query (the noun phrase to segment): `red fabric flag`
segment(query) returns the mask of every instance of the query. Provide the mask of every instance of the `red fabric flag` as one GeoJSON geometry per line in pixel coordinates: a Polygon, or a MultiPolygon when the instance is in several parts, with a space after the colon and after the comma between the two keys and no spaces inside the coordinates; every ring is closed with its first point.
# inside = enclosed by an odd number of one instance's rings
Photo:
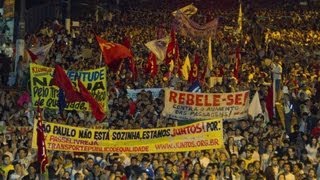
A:
{"type": "Polygon", "coordinates": [[[151,77],[152,78],[153,78],[157,75],[158,71],[158,66],[156,61],[156,57],[154,53],[150,52],[148,58],[147,66],[146,69],[146,73],[149,73],[151,77]]]}
{"type": "Polygon", "coordinates": [[[273,86],[270,86],[268,90],[268,93],[265,100],[266,102],[266,108],[268,112],[269,118],[272,118],[273,116],[273,108],[274,110],[273,101],[273,86]]]}
{"type": "Polygon", "coordinates": [[[34,64],[38,58],[37,55],[35,55],[32,51],[31,52],[28,48],[27,51],[29,55],[29,56],[31,59],[34,64]]]}
{"type": "Polygon", "coordinates": [[[131,49],[131,42],[129,37],[125,36],[124,38],[123,36],[122,43],[123,45],[129,49],[131,49]]]}
{"type": "Polygon", "coordinates": [[[37,155],[38,161],[40,165],[40,168],[41,174],[44,173],[46,169],[46,165],[48,164],[48,160],[46,148],[45,141],[44,131],[44,127],[42,122],[42,118],[40,109],[38,106],[38,114],[37,131],[37,144],[38,150],[37,155]]]}
{"type": "Polygon", "coordinates": [[[55,69],[53,74],[53,78],[50,84],[53,85],[57,86],[63,90],[64,91],[67,102],[74,102],[83,101],[83,98],[79,92],[77,92],[71,81],[61,66],[57,65],[56,64],[55,69]]]}
{"type": "Polygon", "coordinates": [[[102,108],[98,102],[94,99],[90,93],[84,86],[80,80],[78,78],[78,85],[81,96],[85,99],[85,101],[89,103],[90,107],[91,107],[92,113],[95,117],[97,121],[101,122],[104,118],[105,117],[105,113],[103,112],[102,108]]]}
{"type": "Polygon", "coordinates": [[[193,83],[194,81],[198,79],[199,70],[200,58],[198,54],[196,53],[195,52],[194,60],[193,65],[192,63],[191,69],[189,73],[189,80],[188,78],[189,83],[193,83]]]}
{"type": "Polygon", "coordinates": [[[99,44],[102,54],[107,65],[111,70],[116,71],[119,69],[119,66],[124,58],[132,57],[132,53],[131,52],[128,48],[123,45],[115,43],[108,42],[98,36],[96,36],[96,38],[99,44]]]}
{"type": "Polygon", "coordinates": [[[176,41],[175,32],[173,28],[171,31],[171,39],[168,45],[166,53],[165,64],[169,65],[172,59],[175,63],[175,58],[177,58],[176,51],[175,53],[176,47],[176,41]]]}
{"type": "Polygon", "coordinates": [[[236,49],[236,57],[235,61],[236,59],[234,70],[234,76],[237,80],[238,78],[238,76],[240,64],[240,57],[241,59],[240,53],[240,49],[238,46],[236,49]]]}

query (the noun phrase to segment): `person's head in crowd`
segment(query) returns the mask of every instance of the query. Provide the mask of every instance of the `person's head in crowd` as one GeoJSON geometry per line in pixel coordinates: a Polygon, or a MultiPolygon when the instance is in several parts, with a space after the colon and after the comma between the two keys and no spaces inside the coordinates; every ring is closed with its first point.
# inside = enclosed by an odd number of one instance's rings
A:
{"type": "Polygon", "coordinates": [[[248,144],[245,150],[245,155],[246,153],[245,158],[245,159],[249,160],[252,159],[253,153],[254,151],[252,145],[249,144],[249,146],[248,144]]]}
{"type": "Polygon", "coordinates": [[[218,171],[218,164],[216,163],[209,163],[207,166],[205,173],[207,175],[217,175],[218,171]]]}
{"type": "Polygon", "coordinates": [[[75,180],[84,180],[85,178],[85,177],[81,172],[80,174],[79,172],[75,174],[74,177],[75,180]]]}
{"type": "Polygon", "coordinates": [[[19,149],[18,150],[18,159],[25,159],[23,158],[27,157],[28,153],[28,149],[26,148],[21,148],[19,149]]]}
{"type": "Polygon", "coordinates": [[[200,179],[200,175],[195,173],[191,173],[188,177],[188,180],[199,180],[200,179]]]}
{"type": "Polygon", "coordinates": [[[163,166],[159,166],[155,171],[155,177],[158,178],[164,178],[165,176],[165,168],[163,166]]]}
{"type": "Polygon", "coordinates": [[[289,162],[287,162],[283,164],[284,173],[286,174],[291,173],[292,168],[292,164],[289,162]]]}
{"type": "Polygon", "coordinates": [[[30,164],[28,168],[28,174],[31,175],[35,175],[39,173],[39,164],[38,166],[37,162],[30,164]]]}
{"type": "Polygon", "coordinates": [[[94,170],[93,169],[93,167],[94,163],[95,163],[93,158],[92,157],[88,157],[86,161],[86,169],[90,171],[94,170]]]}
{"type": "Polygon", "coordinates": [[[317,178],[316,170],[312,168],[310,168],[307,174],[307,178],[312,179],[312,180],[317,178]]]}
{"type": "Polygon", "coordinates": [[[250,175],[251,175],[256,172],[255,171],[254,163],[249,163],[247,167],[248,173],[250,175]]]}

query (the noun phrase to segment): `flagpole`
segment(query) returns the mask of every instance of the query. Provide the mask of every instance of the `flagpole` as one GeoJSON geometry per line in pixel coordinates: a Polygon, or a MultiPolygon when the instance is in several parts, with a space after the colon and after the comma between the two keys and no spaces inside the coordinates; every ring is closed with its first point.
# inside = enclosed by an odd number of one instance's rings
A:
{"type": "MultiPolygon", "coordinates": [[[[42,143],[44,143],[43,146],[44,144],[44,149],[41,150],[46,152],[43,152],[45,157],[41,157],[40,167],[40,171],[39,178],[40,180],[44,180],[45,178],[44,179],[43,168],[43,163],[47,163],[48,163],[47,156],[47,154],[45,146],[45,142],[42,143]]],[[[42,128],[42,131],[39,132],[43,132],[42,133],[42,136],[44,139],[43,135],[44,131],[42,120],[42,114],[40,104],[41,101],[39,97],[37,108],[38,116],[37,128],[42,128]]],[[[39,161],[39,142],[37,142],[38,150],[38,163],[39,161]]],[[[39,133],[38,129],[37,132],[37,141],[39,141],[39,133]]],[[[43,139],[42,139],[43,141],[45,140],[43,139]]],[[[46,166],[48,164],[44,165],[46,166]]],[[[42,146],[41,148],[43,148],[42,146]]]]}
{"type": "Polygon", "coordinates": [[[102,52],[100,52],[100,60],[99,65],[101,68],[102,62],[102,52]]]}

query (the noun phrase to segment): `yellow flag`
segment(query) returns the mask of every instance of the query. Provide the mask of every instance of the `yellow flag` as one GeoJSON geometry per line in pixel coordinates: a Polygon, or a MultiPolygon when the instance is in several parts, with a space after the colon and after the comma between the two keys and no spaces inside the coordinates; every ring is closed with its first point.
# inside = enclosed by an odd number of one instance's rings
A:
{"type": "Polygon", "coordinates": [[[210,71],[213,69],[213,65],[212,52],[211,37],[212,36],[209,36],[208,43],[209,43],[208,46],[208,67],[210,71]]]}
{"type": "Polygon", "coordinates": [[[189,72],[191,69],[191,65],[190,60],[188,54],[187,56],[181,69],[181,70],[183,77],[184,80],[188,80],[189,78],[189,72]]]}
{"type": "Polygon", "coordinates": [[[169,71],[172,72],[173,72],[174,68],[174,64],[175,65],[173,60],[171,60],[169,64],[169,71]]]}
{"type": "Polygon", "coordinates": [[[238,33],[241,34],[242,32],[242,28],[243,14],[242,9],[242,5],[241,1],[239,7],[238,22],[238,33]]]}

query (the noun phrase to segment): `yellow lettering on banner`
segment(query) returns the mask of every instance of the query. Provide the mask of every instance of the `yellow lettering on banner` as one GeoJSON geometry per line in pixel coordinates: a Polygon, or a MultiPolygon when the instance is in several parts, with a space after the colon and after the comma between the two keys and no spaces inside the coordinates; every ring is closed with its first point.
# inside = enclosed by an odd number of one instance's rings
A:
{"type": "Polygon", "coordinates": [[[193,77],[197,77],[198,75],[198,67],[199,66],[195,65],[193,67],[193,72],[192,73],[193,77]]]}
{"type": "MultiPolygon", "coordinates": [[[[222,119],[218,119],[216,120],[211,120],[201,121],[183,126],[138,130],[134,129],[130,130],[110,130],[98,129],[82,128],[47,122],[43,122],[45,127],[45,133],[47,149],[50,150],[73,151],[84,152],[124,153],[150,153],[171,152],[190,151],[197,150],[221,148],[223,144],[222,119]]],[[[37,123],[35,122],[34,126],[32,148],[37,148],[36,130],[37,123]]]]}

